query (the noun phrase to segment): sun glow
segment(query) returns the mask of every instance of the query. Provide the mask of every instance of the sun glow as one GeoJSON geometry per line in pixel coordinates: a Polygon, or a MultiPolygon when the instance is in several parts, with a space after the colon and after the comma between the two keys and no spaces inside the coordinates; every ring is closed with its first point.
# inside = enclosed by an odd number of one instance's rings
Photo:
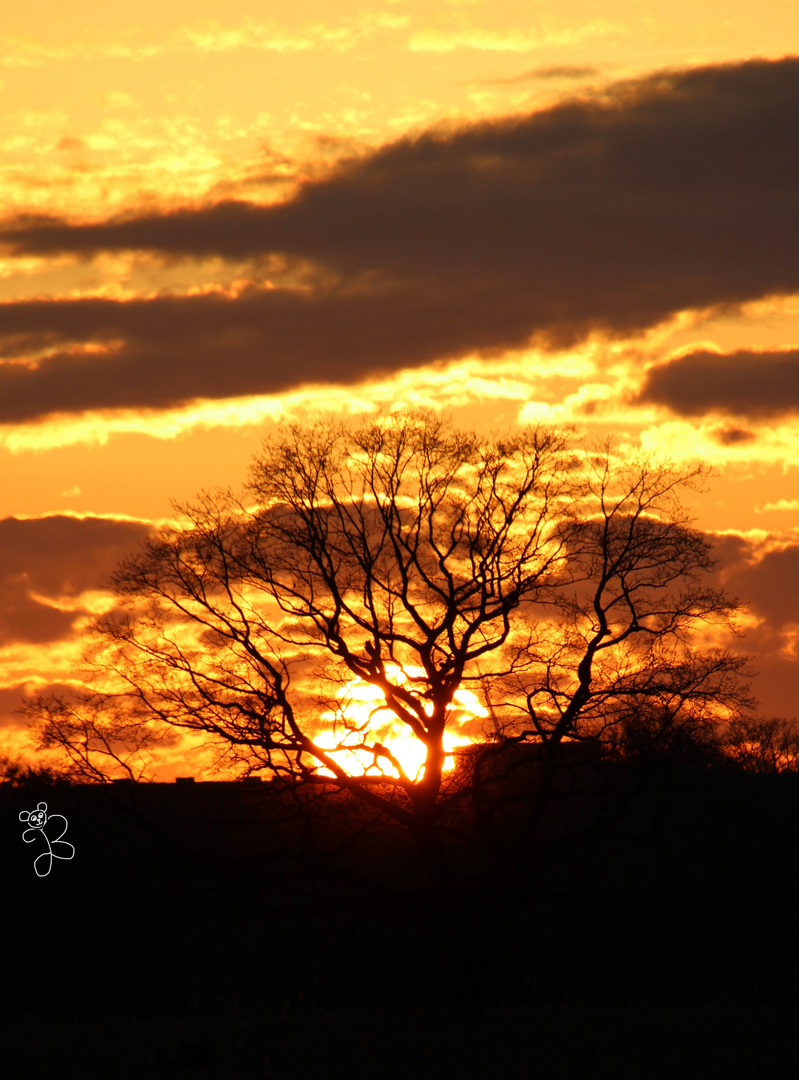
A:
{"type": "MultiPolygon", "coordinates": [[[[315,737],[316,744],[351,775],[381,775],[398,777],[398,770],[376,748],[382,745],[391,753],[411,780],[419,780],[423,775],[426,747],[392,711],[379,688],[359,679],[352,679],[337,692],[337,706],[322,713],[321,717],[326,725],[315,737]]],[[[446,756],[444,766],[445,772],[454,768],[456,750],[471,743],[482,736],[482,723],[490,714],[474,692],[466,688],[459,688],[454,695],[443,740],[446,756]]],[[[413,680],[424,674],[422,668],[402,668],[387,664],[387,673],[395,684],[411,686],[413,680]]],[[[332,770],[320,768],[319,775],[333,776],[332,770]]],[[[432,707],[426,705],[425,710],[429,715],[432,707]]]]}

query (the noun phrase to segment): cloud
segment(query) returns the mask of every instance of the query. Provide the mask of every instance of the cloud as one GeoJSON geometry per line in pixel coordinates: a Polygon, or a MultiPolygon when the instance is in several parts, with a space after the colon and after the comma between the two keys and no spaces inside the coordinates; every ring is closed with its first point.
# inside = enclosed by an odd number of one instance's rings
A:
{"type": "Polygon", "coordinates": [[[103,588],[120,559],[148,534],[150,528],[144,523],[92,518],[79,519],[65,516],[29,519],[7,518],[0,520],[0,647],[13,643],[40,644],[57,641],[68,636],[72,626],[82,612],[78,601],[82,593],[103,588]]]}
{"type": "Polygon", "coordinates": [[[245,47],[256,48],[279,52],[295,52],[309,49],[314,46],[314,40],[306,33],[287,33],[273,23],[261,23],[254,20],[249,20],[236,26],[223,26],[214,20],[208,20],[198,26],[183,28],[178,35],[194,48],[202,52],[223,52],[245,47]]]}
{"type": "Polygon", "coordinates": [[[750,443],[755,440],[756,436],[755,432],[745,428],[737,427],[730,427],[716,431],[715,436],[720,444],[724,446],[734,446],[746,443],[750,443]]]}
{"type": "Polygon", "coordinates": [[[780,499],[774,502],[767,502],[764,506],[755,508],[755,513],[772,512],[781,512],[786,511],[791,512],[799,510],[799,499],[780,499]]]}
{"type": "Polygon", "coordinates": [[[756,562],[741,567],[734,576],[734,587],[741,597],[751,603],[753,612],[767,620],[768,629],[774,631],[780,630],[790,625],[799,625],[799,544],[794,544],[769,551],[756,562]]]}
{"type": "Polygon", "coordinates": [[[84,62],[88,59],[126,61],[139,61],[189,51],[212,53],[249,48],[278,53],[291,53],[322,47],[343,51],[351,48],[361,40],[381,32],[402,30],[408,23],[408,17],[386,13],[363,12],[360,16],[333,25],[317,21],[292,30],[273,20],[267,21],[248,19],[234,25],[224,25],[211,18],[192,25],[176,27],[165,39],[143,43],[135,41],[136,32],[92,35],[57,44],[6,34],[0,61],[0,67],[23,69],[42,66],[48,63],[78,59],[84,62]]]}
{"type": "Polygon", "coordinates": [[[102,588],[121,557],[149,534],[150,528],[148,523],[97,517],[75,517],[63,514],[37,518],[0,518],[0,571],[5,577],[25,573],[32,587],[50,596],[77,596],[86,590],[102,588]]]}
{"type": "Polygon", "coordinates": [[[249,48],[288,53],[302,51],[318,47],[331,47],[339,51],[349,50],[360,41],[382,31],[400,30],[408,24],[408,17],[386,13],[363,12],[357,17],[337,25],[318,22],[295,30],[286,30],[273,21],[265,22],[249,19],[235,26],[224,26],[215,20],[207,20],[196,26],[182,29],[176,36],[176,40],[186,40],[194,48],[202,52],[218,52],[249,48]]]}
{"type": "Polygon", "coordinates": [[[590,66],[560,65],[537,67],[515,76],[475,80],[475,85],[494,85],[515,84],[528,81],[558,79],[580,79],[598,75],[600,69],[590,66]]]}
{"type": "MultiPolygon", "coordinates": [[[[5,687],[0,686],[0,727],[14,726],[21,727],[19,717],[14,717],[14,713],[24,702],[25,695],[23,686],[5,687]]],[[[17,755],[7,741],[8,731],[3,731],[3,745],[0,749],[0,755],[5,754],[13,757],[17,755]]]]}
{"type": "MultiPolygon", "coordinates": [[[[33,762],[27,726],[17,714],[18,710],[34,695],[41,692],[58,696],[69,696],[76,688],[65,683],[52,682],[48,684],[34,677],[19,683],[7,686],[0,686],[0,729],[2,729],[2,745],[0,755],[5,754],[13,758],[20,756],[33,762]]],[[[42,764],[42,758],[38,757],[38,763],[42,764]]]]}
{"type": "MultiPolygon", "coordinates": [[[[799,412],[799,349],[764,352],[742,350],[732,353],[720,353],[698,350],[668,361],[649,370],[638,401],[661,404],[684,416],[695,416],[717,412],[758,420],[799,412]]],[[[727,444],[743,441],[752,434],[744,430],[734,429],[721,438],[727,444]]]]}
{"type": "Polygon", "coordinates": [[[88,145],[84,139],[72,136],[66,136],[59,139],[55,147],[57,151],[81,151],[86,150],[88,145]]]}
{"type": "MultiPolygon", "coordinates": [[[[570,346],[595,333],[621,337],[645,330],[682,310],[727,306],[799,290],[797,168],[794,148],[799,137],[799,59],[695,68],[624,82],[537,113],[429,131],[344,161],[322,178],[307,181],[288,202],[266,206],[229,199],[201,207],[80,224],[42,217],[8,219],[0,239],[18,254],[93,256],[103,251],[146,250],[167,259],[252,261],[254,279],[269,257],[314,270],[301,288],[246,287],[236,298],[215,293],[119,302],[95,299],[30,301],[0,305],[0,356],[38,358],[39,367],[0,364],[0,422],[28,421],[52,412],[125,407],[170,408],[196,399],[270,393],[314,382],[344,383],[468,354],[496,355],[531,343],[550,348],[570,346]]],[[[691,362],[682,359],[649,374],[646,398],[702,411],[700,400],[752,414],[743,393],[691,375],[691,362]]],[[[784,379],[772,396],[769,376],[751,399],[762,402],[763,414],[785,395],[784,379]]],[[[758,371],[768,377],[768,361],[760,353],[758,371]]]]}
{"type": "Polygon", "coordinates": [[[74,612],[64,611],[42,602],[31,595],[24,575],[14,578],[4,573],[0,593],[0,648],[12,642],[32,644],[41,644],[55,641],[67,636],[77,616],[74,612]]]}
{"type": "MultiPolygon", "coordinates": [[[[310,382],[348,382],[432,360],[452,352],[465,353],[475,346],[475,328],[464,315],[465,296],[431,288],[423,293],[411,285],[393,288],[385,298],[333,289],[317,294],[253,288],[233,299],[216,293],[125,302],[105,300],[38,302],[0,306],[0,329],[8,328],[14,345],[57,347],[34,368],[19,363],[0,365],[0,422],[17,423],[53,413],[132,407],[166,408],[203,398],[220,398],[276,392],[310,382]],[[77,339],[97,342],[122,340],[124,345],[109,352],[72,348],[77,339]]],[[[502,295],[496,295],[492,313],[484,313],[477,330],[486,346],[522,346],[529,332],[502,295]]]]}
{"type": "Polygon", "coordinates": [[[443,29],[427,27],[410,34],[408,46],[412,52],[448,53],[467,48],[482,51],[511,52],[526,52],[549,47],[573,46],[586,40],[611,34],[624,34],[628,29],[620,24],[613,24],[602,18],[573,27],[556,30],[546,28],[529,30],[509,29],[492,29],[466,26],[456,29],[443,29]]]}
{"type": "Polygon", "coordinates": [[[799,624],[799,543],[778,543],[773,536],[753,533],[748,535],[733,533],[709,535],[719,565],[713,581],[748,607],[749,625],[742,640],[734,645],[737,650],[751,656],[755,677],[751,686],[764,715],[797,716],[797,667],[795,654],[799,624]]]}
{"type": "Polygon", "coordinates": [[[103,41],[89,38],[60,45],[49,45],[39,41],[6,35],[3,53],[0,57],[0,66],[11,68],[29,68],[41,66],[49,62],[91,58],[111,58],[117,60],[138,60],[149,59],[162,53],[166,48],[162,45],[136,45],[122,41],[109,39],[103,41]]]}

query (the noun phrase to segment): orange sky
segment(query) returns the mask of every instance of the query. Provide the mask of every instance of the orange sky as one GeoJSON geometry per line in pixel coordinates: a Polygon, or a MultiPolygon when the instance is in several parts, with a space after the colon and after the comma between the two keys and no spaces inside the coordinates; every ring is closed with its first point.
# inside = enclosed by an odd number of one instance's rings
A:
{"type": "Polygon", "coordinates": [[[717,469],[709,492],[692,506],[701,527],[718,535],[727,586],[750,604],[748,648],[761,671],[754,688],[767,713],[795,715],[799,577],[799,210],[799,61],[786,54],[799,39],[799,8],[782,2],[523,3],[446,0],[374,4],[162,2],[125,5],[5,0],[0,57],[0,575],[0,738],[16,749],[23,735],[12,713],[24,692],[74,679],[87,620],[108,601],[102,586],[118,558],[170,511],[170,498],[187,499],[202,487],[238,483],[274,420],[416,402],[445,407],[459,423],[495,428],[520,422],[577,423],[588,438],[613,432],[624,446],[668,454],[681,464],[703,459],[717,469]]]}

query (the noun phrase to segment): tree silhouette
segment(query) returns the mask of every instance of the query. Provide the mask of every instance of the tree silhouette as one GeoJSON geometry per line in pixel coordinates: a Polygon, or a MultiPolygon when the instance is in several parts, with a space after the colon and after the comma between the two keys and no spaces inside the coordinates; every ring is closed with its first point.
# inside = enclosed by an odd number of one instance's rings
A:
{"type": "Polygon", "coordinates": [[[49,787],[70,782],[70,778],[67,774],[59,769],[44,765],[33,765],[18,758],[14,758],[5,754],[0,754],[0,787],[5,786],[13,788],[36,788],[49,787]]]}
{"type": "Polygon", "coordinates": [[[30,697],[17,712],[33,725],[38,750],[61,751],[63,763],[59,774],[73,783],[105,782],[110,779],[146,780],[151,778],[152,751],[157,747],[174,746],[177,740],[175,733],[169,729],[153,723],[152,718],[138,710],[128,694],[95,693],[41,694],[30,697]]]}
{"type": "Polygon", "coordinates": [[[725,757],[742,770],[757,774],[772,774],[780,772],[799,773],[799,726],[796,720],[782,717],[761,717],[741,715],[731,717],[729,724],[720,736],[720,745],[725,757]]]}
{"type": "MultiPolygon", "coordinates": [[[[619,464],[611,446],[587,455],[563,434],[538,429],[492,439],[460,431],[431,412],[412,412],[367,423],[284,427],[255,460],[244,493],[210,492],[180,510],[180,524],[163,531],[119,567],[114,579],[120,606],[99,620],[95,664],[114,680],[127,715],[164,730],[189,729],[211,737],[219,748],[219,763],[247,773],[260,770],[289,781],[333,784],[409,830],[431,875],[442,873],[441,822],[449,806],[477,806],[503,771],[490,766],[509,747],[532,743],[544,754],[529,824],[533,829],[549,798],[561,744],[615,731],[636,703],[658,701],[674,718],[683,710],[705,723],[719,709],[743,702],[743,660],[728,650],[695,640],[697,627],[731,623],[736,605],[702,579],[712,567],[708,544],[689,527],[676,496],[702,473],[619,464]],[[490,727],[448,776],[445,736],[464,685],[482,697],[490,727]],[[423,764],[414,772],[395,747],[398,730],[422,748],[423,764]],[[370,714],[348,707],[356,687],[367,685],[380,699],[370,714]]],[[[58,717],[51,709],[38,731],[52,740],[58,717]]]]}
{"type": "MultiPolygon", "coordinates": [[[[521,613],[528,616],[522,631],[510,636],[503,649],[509,661],[505,671],[494,675],[494,711],[501,710],[506,719],[491,745],[475,758],[476,785],[485,794],[479,771],[509,747],[530,740],[538,744],[541,767],[529,828],[533,831],[541,820],[566,742],[588,740],[619,757],[653,759],[667,751],[673,756],[717,745],[719,728],[732,716],[748,715],[755,703],[747,687],[748,658],[717,642],[737,633],[735,618],[740,604],[709,583],[715,563],[709,541],[694,529],[679,496],[702,481],[702,468],[681,473],[661,464],[616,461],[610,442],[599,452],[586,455],[581,468],[584,484],[563,534],[565,546],[558,585],[549,596],[529,598],[521,613]]],[[[501,787],[502,771],[494,767],[494,787],[501,787]]]]}

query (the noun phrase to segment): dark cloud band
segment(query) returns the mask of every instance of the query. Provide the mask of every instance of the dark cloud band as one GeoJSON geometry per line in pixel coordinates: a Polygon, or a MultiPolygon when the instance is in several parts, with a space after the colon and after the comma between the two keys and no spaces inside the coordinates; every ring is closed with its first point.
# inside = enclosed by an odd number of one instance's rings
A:
{"type": "MultiPolygon", "coordinates": [[[[729,355],[697,350],[650,369],[638,401],[666,405],[676,413],[686,416],[696,416],[716,412],[757,420],[799,412],[799,350],[773,352],[738,351],[729,355]]],[[[734,438],[726,442],[741,441],[734,438]]]]}
{"type": "Polygon", "coordinates": [[[75,600],[83,591],[102,588],[106,584],[119,560],[149,534],[149,527],[143,523],[92,518],[78,519],[64,515],[32,519],[7,518],[0,520],[0,646],[16,643],[46,643],[66,638],[81,611],[61,610],[45,601],[75,600]]]}
{"type": "Polygon", "coordinates": [[[264,207],[230,199],[203,208],[82,225],[37,217],[7,222],[0,239],[19,253],[71,252],[88,258],[99,251],[142,250],[191,260],[216,256],[239,261],[277,256],[319,268],[318,283],[302,291],[252,289],[233,300],[213,294],[116,304],[95,300],[0,305],[0,356],[20,355],[35,342],[52,354],[36,369],[0,364],[0,422],[34,419],[57,409],[75,411],[113,406],[166,407],[199,398],[265,393],[311,382],[346,382],[469,352],[497,353],[535,341],[548,347],[573,344],[592,332],[623,336],[650,327],[680,310],[713,307],[799,291],[799,155],[799,59],[700,68],[623,83],[538,113],[410,137],[348,162],[324,179],[308,183],[287,203],[264,207]],[[116,341],[116,351],[99,358],[74,347],[116,341]]]}

